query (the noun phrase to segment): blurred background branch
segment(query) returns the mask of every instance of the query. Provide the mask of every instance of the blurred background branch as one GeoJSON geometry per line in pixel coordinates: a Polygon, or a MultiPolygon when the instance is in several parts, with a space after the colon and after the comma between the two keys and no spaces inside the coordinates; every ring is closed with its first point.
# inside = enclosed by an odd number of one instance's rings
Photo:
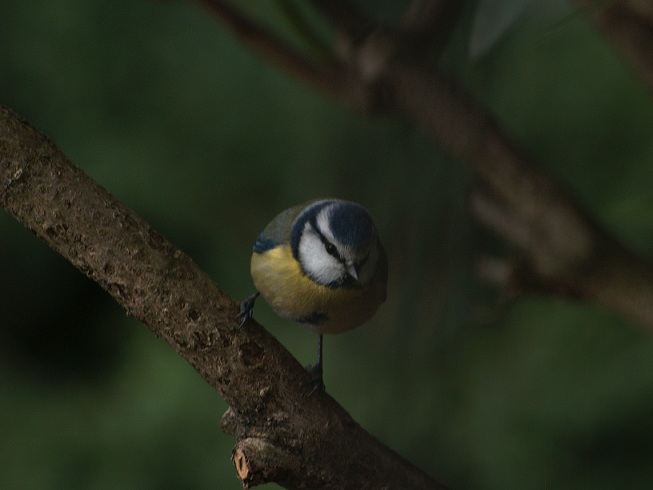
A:
{"type": "Polygon", "coordinates": [[[452,2],[445,0],[413,0],[407,9],[400,25],[406,55],[415,58],[420,58],[430,54],[431,58],[438,56],[444,49],[456,27],[464,6],[464,2],[452,2]]]}
{"type": "MultiPolygon", "coordinates": [[[[408,9],[401,27],[378,26],[347,2],[328,3],[315,0],[311,3],[331,22],[339,34],[334,40],[333,56],[340,59],[341,78],[350,81],[345,85],[353,94],[344,100],[361,100],[356,94],[369,93],[365,100],[372,101],[371,112],[390,114],[410,119],[451,155],[469,165],[480,182],[489,190],[483,199],[492,201],[471,207],[479,219],[495,231],[519,245],[529,263],[527,269],[537,275],[537,284],[550,283],[544,289],[562,296],[596,302],[617,311],[648,329],[653,329],[653,262],[637,256],[600,226],[580,205],[566,188],[543,164],[532,157],[502,126],[497,118],[456,82],[422,60],[423,54],[415,58],[412,48],[418,39],[426,49],[431,47],[427,34],[441,47],[454,29],[462,6],[447,6],[442,2],[414,2],[408,9]]],[[[647,42],[643,34],[650,30],[642,11],[624,16],[624,2],[618,2],[600,13],[597,18],[601,25],[613,25],[611,20],[629,18],[610,33],[621,35],[634,33],[625,26],[634,23],[641,29],[629,45],[638,47],[638,54],[653,48],[653,38],[647,42]]],[[[252,45],[261,56],[277,60],[270,48],[278,45],[278,40],[265,34],[264,41],[252,45]]],[[[253,32],[264,33],[264,27],[233,31],[247,42],[253,32]]],[[[324,77],[327,95],[333,93],[332,77],[324,77]]],[[[354,103],[352,107],[369,109],[369,104],[354,103]]],[[[309,85],[318,89],[321,85],[309,77],[309,85]]],[[[637,56],[641,61],[653,57],[637,56]]],[[[211,0],[206,5],[222,4],[211,0]]]]}
{"type": "Polygon", "coordinates": [[[616,0],[598,3],[585,0],[575,0],[576,4],[589,11],[589,18],[606,37],[612,41],[615,46],[637,74],[649,88],[649,90],[653,90],[653,4],[645,0],[616,0]]]}

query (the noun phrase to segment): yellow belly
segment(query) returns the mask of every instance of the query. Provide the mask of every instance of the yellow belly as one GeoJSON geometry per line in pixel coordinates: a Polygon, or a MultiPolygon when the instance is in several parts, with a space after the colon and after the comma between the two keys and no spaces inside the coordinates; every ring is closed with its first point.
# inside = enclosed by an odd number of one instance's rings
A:
{"type": "Polygon", "coordinates": [[[371,318],[385,298],[385,280],[380,278],[375,278],[367,289],[337,289],[325,287],[314,282],[303,273],[299,264],[292,255],[290,246],[286,244],[269,250],[263,253],[253,253],[251,261],[251,273],[256,288],[279,316],[295,321],[300,321],[317,333],[339,333],[357,327],[371,318]],[[305,320],[311,318],[323,317],[323,321],[313,323],[305,320]]]}

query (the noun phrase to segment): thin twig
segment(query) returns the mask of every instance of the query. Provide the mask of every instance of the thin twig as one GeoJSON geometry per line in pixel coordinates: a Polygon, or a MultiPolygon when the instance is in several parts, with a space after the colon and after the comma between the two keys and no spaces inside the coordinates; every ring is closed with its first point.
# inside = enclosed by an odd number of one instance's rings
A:
{"type": "Polygon", "coordinates": [[[430,52],[437,56],[441,53],[455,28],[465,3],[461,1],[439,0],[413,0],[406,13],[401,23],[402,36],[414,58],[419,58],[430,52]]]}
{"type": "Polygon", "coordinates": [[[372,29],[374,24],[367,19],[352,3],[346,0],[310,0],[310,2],[317,11],[332,24],[332,26],[345,35],[355,44],[364,38],[372,29]]]}
{"type": "Polygon", "coordinates": [[[612,40],[624,57],[632,66],[651,92],[653,92],[653,6],[650,1],[620,0],[614,0],[593,12],[597,3],[590,0],[576,0],[577,4],[583,8],[587,8],[590,13],[590,17],[605,36],[612,40]]]}
{"type": "Polygon", "coordinates": [[[332,97],[347,105],[357,109],[365,110],[367,104],[367,95],[364,90],[357,90],[360,86],[349,81],[346,72],[341,67],[334,63],[330,64],[324,63],[317,64],[311,61],[270,30],[251,20],[228,2],[220,0],[196,0],[201,4],[240,39],[261,56],[311,87],[332,97]]]}

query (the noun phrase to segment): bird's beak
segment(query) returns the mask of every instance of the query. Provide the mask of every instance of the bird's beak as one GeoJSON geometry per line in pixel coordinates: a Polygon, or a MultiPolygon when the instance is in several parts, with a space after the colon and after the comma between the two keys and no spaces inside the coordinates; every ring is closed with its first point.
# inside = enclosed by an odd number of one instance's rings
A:
{"type": "Polygon", "coordinates": [[[355,263],[349,263],[348,262],[347,267],[348,274],[356,280],[358,280],[358,276],[359,276],[357,268],[355,263]]]}

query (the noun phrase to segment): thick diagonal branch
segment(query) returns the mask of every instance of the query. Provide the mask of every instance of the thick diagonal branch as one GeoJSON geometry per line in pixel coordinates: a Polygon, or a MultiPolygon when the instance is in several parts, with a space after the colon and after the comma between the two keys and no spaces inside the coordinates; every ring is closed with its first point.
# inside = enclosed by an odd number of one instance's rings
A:
{"type": "Polygon", "coordinates": [[[185,358],[209,384],[216,388],[231,407],[222,424],[240,441],[237,450],[239,469],[250,479],[249,484],[273,480],[289,488],[391,488],[436,489],[444,487],[404,460],[367,433],[327,394],[308,395],[313,386],[306,372],[276,340],[254,322],[240,329],[235,318],[239,307],[195,263],[76,167],[46,138],[11,111],[0,105],[0,204],[14,217],[111,294],[128,313],[141,321],[185,358]],[[268,466],[256,473],[262,461],[268,466]]]}

